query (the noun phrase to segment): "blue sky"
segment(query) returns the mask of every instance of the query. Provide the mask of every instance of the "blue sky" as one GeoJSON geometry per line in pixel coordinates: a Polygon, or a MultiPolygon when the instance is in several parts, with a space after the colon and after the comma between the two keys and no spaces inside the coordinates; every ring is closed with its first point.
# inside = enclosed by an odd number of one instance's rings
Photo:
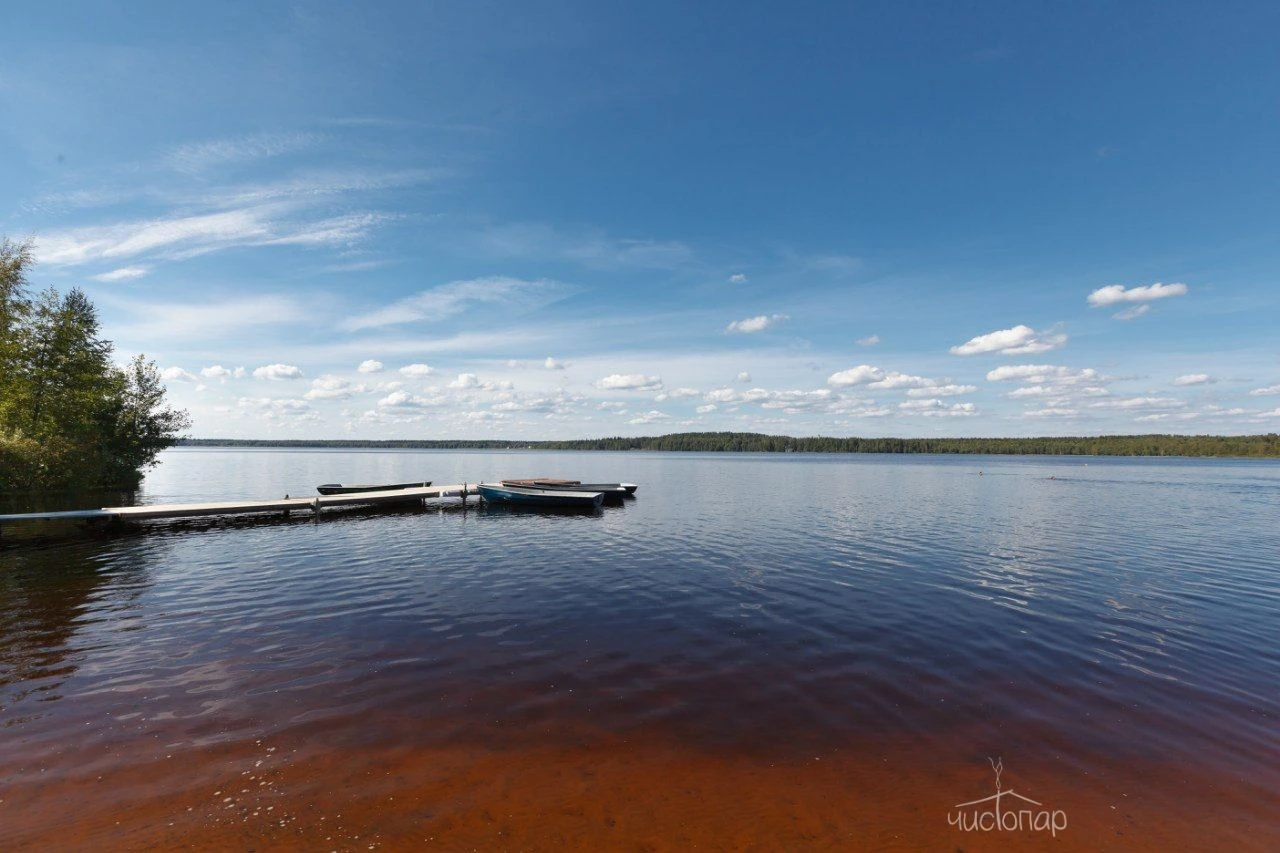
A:
{"type": "Polygon", "coordinates": [[[999,435],[1270,432],[1280,427],[1280,56],[1280,6],[1270,3],[501,4],[37,3],[0,32],[0,234],[36,242],[35,285],[85,289],[122,359],[142,351],[164,368],[172,401],[191,410],[197,437],[571,437],[730,429],[806,435],[999,435]]]}

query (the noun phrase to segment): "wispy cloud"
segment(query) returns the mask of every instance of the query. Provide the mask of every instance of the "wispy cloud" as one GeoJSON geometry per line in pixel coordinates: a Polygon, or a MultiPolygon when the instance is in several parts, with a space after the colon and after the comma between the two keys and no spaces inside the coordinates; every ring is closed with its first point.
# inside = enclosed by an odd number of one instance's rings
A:
{"type": "Polygon", "coordinates": [[[864,347],[875,346],[881,342],[881,338],[876,333],[868,336],[861,338],[856,341],[857,344],[864,347]]]}
{"type": "Polygon", "coordinates": [[[563,230],[544,224],[518,224],[492,225],[479,236],[477,248],[487,257],[558,260],[570,261],[592,270],[626,269],[678,269],[686,267],[694,260],[693,250],[685,243],[674,240],[616,237],[599,230],[563,230]]]}
{"type": "Polygon", "coordinates": [[[1151,306],[1147,303],[1142,303],[1120,311],[1112,315],[1115,319],[1126,321],[1131,320],[1149,313],[1151,306]]]}
{"type": "Polygon", "coordinates": [[[1186,407],[1186,402],[1175,398],[1142,396],[1126,398],[1103,400],[1089,404],[1091,408],[1100,409],[1142,410],[1151,409],[1177,409],[1186,407]]]}
{"type": "Polygon", "coordinates": [[[182,144],[170,150],[165,158],[166,166],[185,174],[199,174],[215,168],[255,161],[297,152],[311,148],[324,141],[325,137],[311,133],[265,133],[182,144]]]}
{"type": "Polygon", "coordinates": [[[785,314],[774,314],[772,315],[761,315],[732,322],[727,326],[726,331],[732,333],[757,333],[789,318],[785,314]]]}
{"type": "Polygon", "coordinates": [[[568,285],[548,279],[530,280],[502,276],[454,281],[397,301],[383,308],[354,317],[344,323],[343,327],[348,330],[355,330],[416,322],[436,322],[457,315],[478,304],[494,304],[517,305],[527,311],[562,298],[572,291],[568,285]]]}
{"type": "Polygon", "coordinates": [[[292,298],[278,295],[224,298],[202,302],[183,303],[125,300],[116,298],[100,300],[106,305],[132,313],[133,318],[113,325],[112,334],[117,341],[146,341],[150,347],[161,341],[181,340],[185,343],[222,339],[244,330],[265,327],[285,327],[309,319],[311,314],[292,298]]]}
{"type": "Polygon", "coordinates": [[[1254,389],[1249,392],[1250,396],[1262,396],[1280,394],[1280,384],[1273,385],[1254,389]]]}
{"type": "Polygon", "coordinates": [[[1044,352],[1059,348],[1065,345],[1068,339],[1066,334],[1038,332],[1027,325],[1018,325],[1012,328],[1001,330],[977,336],[962,344],[949,348],[952,354],[964,356],[991,353],[998,353],[1004,355],[1026,355],[1044,352]]]}
{"type": "Polygon", "coordinates": [[[112,271],[91,276],[92,279],[100,282],[109,283],[139,278],[145,276],[150,270],[146,267],[137,266],[119,268],[112,271]]]}
{"type": "Polygon", "coordinates": [[[1217,380],[1207,374],[1201,373],[1196,374],[1188,374],[1180,376],[1174,379],[1172,384],[1176,386],[1190,386],[1216,383],[1217,380]]]}
{"type": "Polygon", "coordinates": [[[36,247],[38,261],[52,265],[76,265],[99,260],[110,260],[152,255],[180,259],[245,246],[348,244],[359,240],[386,217],[375,213],[357,213],[322,219],[297,219],[295,205],[274,204],[201,214],[78,228],[38,237],[36,247]]]}

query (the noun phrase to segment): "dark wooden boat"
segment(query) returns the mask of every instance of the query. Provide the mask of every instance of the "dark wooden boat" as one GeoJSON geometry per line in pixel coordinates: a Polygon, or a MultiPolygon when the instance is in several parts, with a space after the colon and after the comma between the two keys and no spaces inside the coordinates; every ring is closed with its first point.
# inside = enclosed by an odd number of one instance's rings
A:
{"type": "Polygon", "coordinates": [[[317,491],[322,495],[329,495],[350,494],[366,492],[379,492],[431,486],[431,481],[420,482],[393,484],[356,484],[348,485],[332,483],[318,486],[317,491]]]}

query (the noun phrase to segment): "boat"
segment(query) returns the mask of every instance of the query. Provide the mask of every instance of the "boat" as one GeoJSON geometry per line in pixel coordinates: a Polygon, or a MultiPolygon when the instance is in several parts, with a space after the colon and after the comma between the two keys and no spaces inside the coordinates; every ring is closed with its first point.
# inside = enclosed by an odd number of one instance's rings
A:
{"type": "Polygon", "coordinates": [[[600,492],[604,497],[605,502],[612,503],[620,503],[628,496],[628,492],[619,484],[570,484],[547,481],[513,480],[503,480],[502,485],[539,489],[547,491],[564,492],[600,492]]]}
{"type": "Polygon", "coordinates": [[[388,491],[412,488],[423,488],[431,485],[431,481],[394,484],[356,484],[348,485],[333,483],[317,486],[317,491],[322,495],[333,495],[388,491]]]}
{"type": "Polygon", "coordinates": [[[571,507],[584,508],[599,507],[605,498],[603,492],[560,489],[550,489],[518,485],[508,485],[504,483],[492,484],[481,483],[475,487],[486,502],[545,507],[571,507]]]}
{"type": "Polygon", "coordinates": [[[550,489],[565,489],[585,491],[601,491],[608,495],[612,493],[623,493],[627,495],[633,495],[638,488],[638,484],[628,483],[584,483],[580,481],[548,478],[527,478],[525,479],[505,479],[500,482],[505,484],[550,489]]]}

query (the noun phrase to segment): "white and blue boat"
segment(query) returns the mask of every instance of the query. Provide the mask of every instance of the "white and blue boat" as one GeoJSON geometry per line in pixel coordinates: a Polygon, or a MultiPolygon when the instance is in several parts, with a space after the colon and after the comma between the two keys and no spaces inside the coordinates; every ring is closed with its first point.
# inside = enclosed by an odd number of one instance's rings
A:
{"type": "Polygon", "coordinates": [[[596,491],[553,489],[501,484],[482,484],[475,487],[486,502],[534,507],[562,507],[585,508],[600,507],[604,499],[604,493],[596,491]]]}

